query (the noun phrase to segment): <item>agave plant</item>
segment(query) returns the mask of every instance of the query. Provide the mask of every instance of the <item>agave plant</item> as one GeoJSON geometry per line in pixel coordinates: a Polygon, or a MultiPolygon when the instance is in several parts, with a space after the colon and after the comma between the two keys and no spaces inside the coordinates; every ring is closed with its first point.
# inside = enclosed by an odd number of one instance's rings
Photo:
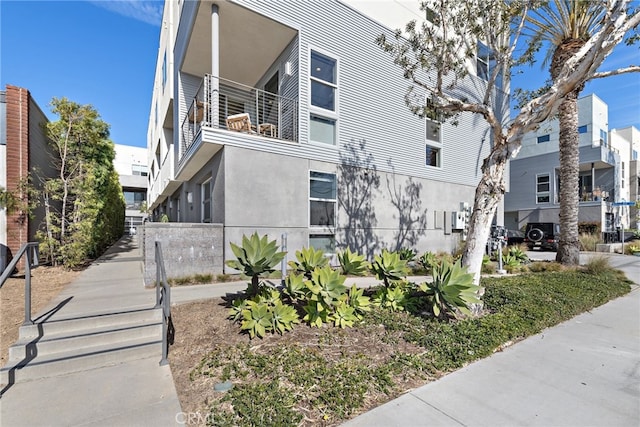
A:
{"type": "Polygon", "coordinates": [[[404,247],[397,251],[401,259],[407,262],[410,262],[414,260],[417,254],[415,250],[411,248],[404,247]]]}
{"type": "Polygon", "coordinates": [[[328,264],[328,260],[321,249],[315,249],[312,247],[308,247],[296,252],[296,257],[297,261],[289,261],[288,265],[296,272],[304,274],[310,280],[313,272],[317,268],[322,268],[328,264]]]}
{"type": "Polygon", "coordinates": [[[338,260],[340,264],[342,271],[343,275],[351,275],[360,276],[364,275],[367,271],[369,265],[364,256],[351,251],[347,246],[346,250],[338,254],[338,260]]]}
{"type": "Polygon", "coordinates": [[[408,273],[407,262],[401,259],[399,254],[395,252],[389,252],[384,249],[381,255],[376,255],[372,264],[371,265],[371,269],[376,275],[378,279],[384,282],[385,287],[389,287],[394,282],[402,280],[408,273]]]}
{"type": "Polygon", "coordinates": [[[260,276],[275,271],[274,267],[283,260],[287,252],[278,252],[278,246],[275,240],[269,241],[266,235],[260,237],[256,232],[247,238],[244,234],[242,240],[242,246],[238,246],[233,243],[230,244],[232,250],[237,259],[226,261],[226,265],[237,270],[241,271],[246,275],[251,277],[251,282],[246,292],[251,296],[256,295],[260,292],[260,284],[259,280],[260,276]]]}
{"type": "Polygon", "coordinates": [[[313,271],[311,281],[305,282],[308,289],[307,300],[307,304],[304,308],[306,314],[303,320],[308,321],[310,325],[319,327],[325,322],[332,321],[336,306],[347,289],[344,285],[345,277],[338,272],[333,270],[328,265],[322,268],[317,268],[313,271]]]}
{"type": "Polygon", "coordinates": [[[283,303],[280,297],[280,292],[274,289],[269,289],[262,292],[249,300],[235,300],[229,312],[229,317],[235,321],[241,322],[241,330],[247,331],[251,338],[259,337],[262,338],[268,332],[277,332],[282,334],[286,331],[292,330],[294,325],[300,322],[298,314],[293,306],[289,305],[283,303]]]}
{"type": "Polygon", "coordinates": [[[480,303],[478,295],[481,290],[481,287],[473,283],[473,274],[467,272],[466,267],[462,268],[459,260],[452,264],[444,260],[438,265],[434,266],[433,271],[433,282],[420,284],[419,288],[427,294],[431,299],[432,308],[433,312],[436,317],[442,317],[446,311],[455,314],[457,310],[471,316],[470,305],[480,303]]]}

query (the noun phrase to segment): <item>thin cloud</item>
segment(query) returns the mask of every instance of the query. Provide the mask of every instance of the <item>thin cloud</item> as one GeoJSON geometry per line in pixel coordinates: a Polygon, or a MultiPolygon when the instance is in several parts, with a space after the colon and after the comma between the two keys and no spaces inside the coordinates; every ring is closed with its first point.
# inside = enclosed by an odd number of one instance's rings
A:
{"type": "Polygon", "coordinates": [[[147,0],[101,0],[103,1],[90,0],[90,3],[114,13],[140,21],[147,23],[154,26],[160,26],[162,19],[163,7],[163,3],[159,1],[147,0]]]}

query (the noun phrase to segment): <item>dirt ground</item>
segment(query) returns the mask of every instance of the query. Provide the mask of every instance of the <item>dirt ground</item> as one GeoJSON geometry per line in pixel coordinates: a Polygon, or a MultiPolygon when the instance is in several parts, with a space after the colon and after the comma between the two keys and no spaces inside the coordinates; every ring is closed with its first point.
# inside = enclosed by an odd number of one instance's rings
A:
{"type": "MultiPolygon", "coordinates": [[[[8,359],[8,348],[18,340],[18,330],[24,321],[24,292],[25,282],[23,273],[20,273],[13,278],[9,278],[0,290],[0,366],[4,366],[8,359]]],[[[59,294],[62,289],[79,275],[80,271],[68,271],[60,267],[51,267],[43,266],[32,270],[32,316],[34,316],[54,298],[59,294]]]]}
{"type": "MultiPolygon", "coordinates": [[[[183,412],[188,413],[207,413],[211,402],[221,395],[214,390],[214,384],[220,382],[219,378],[203,376],[190,380],[190,372],[196,368],[206,354],[222,347],[232,347],[239,343],[249,344],[256,352],[268,352],[275,347],[296,343],[316,348],[321,345],[323,354],[333,359],[346,354],[364,353],[370,356],[372,365],[388,358],[396,352],[415,354],[425,350],[402,340],[397,340],[393,343],[383,342],[384,328],[363,329],[356,327],[340,330],[340,343],[320,344],[327,332],[325,328],[312,328],[306,325],[297,325],[293,330],[282,335],[268,334],[262,339],[250,340],[248,334],[241,334],[239,326],[228,320],[228,309],[221,297],[207,300],[172,306],[172,319],[175,329],[175,341],[169,351],[169,359],[174,381],[183,412]]],[[[425,378],[395,378],[402,393],[413,389],[425,383],[425,378]]],[[[387,395],[373,394],[367,397],[364,410],[378,406],[389,398],[387,395]]],[[[306,419],[305,426],[325,425],[306,419]]]]}

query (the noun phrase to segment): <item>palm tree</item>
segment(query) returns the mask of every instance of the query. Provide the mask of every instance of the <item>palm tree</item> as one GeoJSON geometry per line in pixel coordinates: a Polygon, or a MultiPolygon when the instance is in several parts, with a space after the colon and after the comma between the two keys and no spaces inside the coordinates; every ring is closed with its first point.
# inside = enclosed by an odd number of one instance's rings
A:
{"type": "MultiPolygon", "coordinates": [[[[550,61],[550,73],[552,81],[556,82],[566,61],[583,47],[589,39],[600,27],[607,5],[599,0],[551,0],[535,10],[527,18],[529,28],[535,38],[549,45],[545,65],[550,61]]],[[[556,260],[566,265],[579,265],[579,244],[578,221],[579,199],[579,148],[577,99],[585,85],[581,85],[567,95],[560,105],[558,111],[559,126],[560,190],[560,216],[561,232],[556,260]]]]}

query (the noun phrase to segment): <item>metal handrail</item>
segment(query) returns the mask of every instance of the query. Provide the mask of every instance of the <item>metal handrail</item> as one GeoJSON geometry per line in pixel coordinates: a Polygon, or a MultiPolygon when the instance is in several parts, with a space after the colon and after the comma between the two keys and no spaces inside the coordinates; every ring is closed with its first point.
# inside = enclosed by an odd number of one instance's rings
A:
{"type": "Polygon", "coordinates": [[[168,358],[169,332],[171,325],[171,317],[170,288],[167,281],[162,251],[161,242],[157,241],[155,243],[156,282],[156,308],[162,307],[163,318],[162,339],[162,357],[160,362],[160,366],[169,364],[168,358]]]}
{"type": "Polygon", "coordinates": [[[0,289],[4,284],[10,275],[11,276],[22,256],[26,254],[25,277],[25,318],[23,326],[32,325],[33,321],[31,317],[31,268],[39,266],[39,254],[38,250],[39,246],[39,242],[29,242],[22,245],[19,251],[6,268],[0,277],[0,289]]]}

